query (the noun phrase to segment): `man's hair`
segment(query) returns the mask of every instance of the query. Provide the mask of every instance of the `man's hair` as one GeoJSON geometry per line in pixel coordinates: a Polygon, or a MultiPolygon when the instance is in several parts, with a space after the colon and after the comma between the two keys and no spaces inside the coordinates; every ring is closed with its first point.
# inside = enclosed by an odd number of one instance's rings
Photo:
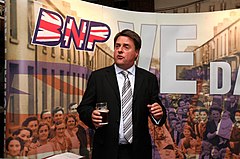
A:
{"type": "Polygon", "coordinates": [[[43,115],[48,112],[51,113],[49,110],[46,109],[42,111],[40,115],[40,118],[43,119],[43,115]]]}
{"type": "MultiPolygon", "coordinates": [[[[65,124],[63,120],[60,120],[55,122],[55,126],[54,130],[56,131],[57,127],[58,126],[62,124],[66,125],[65,124]]],[[[66,127],[66,126],[65,125],[65,127],[66,127]]]]}
{"type": "Polygon", "coordinates": [[[209,112],[208,109],[204,108],[202,108],[201,107],[200,112],[206,112],[207,116],[209,112]]]}
{"type": "Polygon", "coordinates": [[[77,104],[78,103],[72,102],[74,103],[70,103],[68,106],[69,111],[71,107],[77,104]]]}
{"type": "Polygon", "coordinates": [[[62,111],[63,115],[64,113],[64,111],[62,107],[59,106],[55,107],[52,111],[52,116],[54,116],[58,111],[62,111]]]}
{"type": "Polygon", "coordinates": [[[183,101],[185,103],[184,99],[180,98],[179,100],[178,98],[177,104],[179,107],[180,103],[181,102],[183,101]]]}
{"type": "Polygon", "coordinates": [[[240,109],[237,109],[234,113],[235,116],[237,114],[235,113],[240,113],[240,109]]]}
{"type": "Polygon", "coordinates": [[[141,46],[141,39],[139,35],[133,31],[128,29],[125,29],[115,35],[114,40],[114,47],[119,36],[125,36],[131,38],[133,40],[135,47],[136,50],[140,50],[141,46]]]}
{"type": "Polygon", "coordinates": [[[213,110],[218,111],[221,115],[222,110],[223,109],[218,106],[211,106],[209,110],[209,112],[211,115],[213,110]]]}
{"type": "Polygon", "coordinates": [[[192,112],[194,115],[195,112],[199,112],[200,114],[200,109],[196,108],[195,109],[194,108],[192,112]]]}

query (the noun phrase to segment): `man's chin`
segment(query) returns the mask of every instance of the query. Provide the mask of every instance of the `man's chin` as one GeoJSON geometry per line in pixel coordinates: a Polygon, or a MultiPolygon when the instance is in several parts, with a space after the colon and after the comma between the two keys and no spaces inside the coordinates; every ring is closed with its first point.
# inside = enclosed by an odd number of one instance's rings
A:
{"type": "Polygon", "coordinates": [[[118,67],[122,68],[124,65],[124,63],[122,62],[115,62],[118,67]]]}

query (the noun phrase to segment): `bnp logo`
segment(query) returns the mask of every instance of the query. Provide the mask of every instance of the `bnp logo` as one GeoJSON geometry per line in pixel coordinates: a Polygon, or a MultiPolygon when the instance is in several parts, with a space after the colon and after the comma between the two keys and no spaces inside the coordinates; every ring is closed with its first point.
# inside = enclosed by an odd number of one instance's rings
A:
{"type": "Polygon", "coordinates": [[[74,45],[77,50],[93,51],[96,42],[104,42],[108,40],[110,36],[111,32],[110,28],[107,24],[99,22],[86,20],[81,18],[79,26],[77,24],[75,18],[70,16],[66,17],[65,21],[59,13],[45,9],[41,8],[40,9],[34,33],[32,40],[32,44],[42,45],[47,46],[55,46],[60,45],[61,48],[66,48],[66,49],[70,48],[72,40],[74,45]]]}

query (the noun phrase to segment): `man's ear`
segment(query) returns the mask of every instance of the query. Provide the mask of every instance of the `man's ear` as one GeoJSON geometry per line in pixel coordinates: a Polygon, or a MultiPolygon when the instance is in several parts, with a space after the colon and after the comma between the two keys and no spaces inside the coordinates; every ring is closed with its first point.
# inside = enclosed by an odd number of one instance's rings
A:
{"type": "Polygon", "coordinates": [[[137,50],[136,52],[135,61],[138,59],[140,50],[137,50]]]}

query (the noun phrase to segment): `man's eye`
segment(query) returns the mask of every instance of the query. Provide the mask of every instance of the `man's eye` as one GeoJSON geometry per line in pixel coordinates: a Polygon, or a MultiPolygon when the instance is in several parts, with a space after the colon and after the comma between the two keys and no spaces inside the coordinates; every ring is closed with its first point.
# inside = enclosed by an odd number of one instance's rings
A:
{"type": "Polygon", "coordinates": [[[130,49],[130,45],[124,45],[125,49],[130,49]]]}

